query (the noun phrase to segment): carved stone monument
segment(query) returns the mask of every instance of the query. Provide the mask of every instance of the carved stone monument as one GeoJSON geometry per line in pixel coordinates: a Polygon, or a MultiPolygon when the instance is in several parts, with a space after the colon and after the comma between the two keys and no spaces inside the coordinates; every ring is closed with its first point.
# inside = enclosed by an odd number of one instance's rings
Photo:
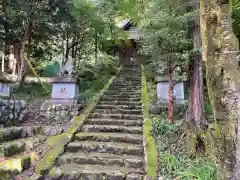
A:
{"type": "Polygon", "coordinates": [[[73,77],[69,76],[58,76],[53,78],[52,78],[51,82],[53,86],[52,87],[52,95],[51,93],[52,100],[56,100],[57,102],[68,103],[77,103],[78,93],[78,86],[75,79],[73,77]]]}
{"type": "Polygon", "coordinates": [[[44,102],[43,106],[46,106],[54,104],[67,104],[69,105],[78,103],[79,87],[78,87],[76,79],[73,76],[74,67],[73,63],[73,59],[71,58],[66,64],[65,66],[61,68],[60,75],[55,77],[51,78],[52,88],[51,99],[44,102]]]}

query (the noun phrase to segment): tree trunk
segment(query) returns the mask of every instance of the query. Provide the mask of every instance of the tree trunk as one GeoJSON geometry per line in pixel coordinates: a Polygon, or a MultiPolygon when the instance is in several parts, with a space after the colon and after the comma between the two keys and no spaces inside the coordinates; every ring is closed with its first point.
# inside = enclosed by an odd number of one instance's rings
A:
{"type": "MultiPolygon", "coordinates": [[[[237,139],[237,152],[240,151],[240,135],[238,131],[236,139],[236,121],[238,118],[238,128],[239,126],[239,121],[238,117],[239,107],[240,77],[240,72],[238,71],[237,58],[238,43],[233,33],[231,17],[231,6],[229,1],[214,2],[212,1],[200,0],[200,5],[201,33],[203,48],[203,56],[206,63],[206,76],[208,87],[209,96],[213,109],[214,119],[218,126],[218,132],[219,136],[214,137],[215,156],[217,157],[219,165],[219,170],[218,179],[232,179],[235,162],[235,145],[237,139]]],[[[236,179],[240,179],[240,157],[237,155],[237,163],[235,171],[236,179]]]]}
{"type": "Polygon", "coordinates": [[[65,60],[65,34],[63,33],[62,37],[61,41],[62,39],[62,48],[61,46],[62,50],[62,56],[61,69],[63,67],[65,60]]]}
{"type": "Polygon", "coordinates": [[[22,42],[21,43],[20,58],[21,62],[18,76],[18,80],[21,87],[22,86],[24,82],[24,77],[26,66],[26,64],[24,56],[26,42],[26,38],[23,38],[22,42]]]}
{"type": "Polygon", "coordinates": [[[19,74],[20,72],[21,56],[20,58],[21,48],[21,42],[16,41],[16,42],[13,43],[14,51],[14,55],[17,61],[16,66],[16,73],[19,74]]]}
{"type": "Polygon", "coordinates": [[[68,61],[68,59],[71,48],[70,50],[69,45],[69,37],[67,32],[66,43],[66,47],[65,60],[63,63],[63,67],[68,61]]]}
{"type": "Polygon", "coordinates": [[[168,97],[169,95],[168,100],[168,123],[171,124],[173,123],[174,119],[174,107],[172,106],[174,106],[173,102],[174,104],[174,99],[173,95],[174,97],[173,90],[174,86],[173,85],[173,74],[171,66],[171,62],[169,62],[168,65],[168,76],[169,80],[168,82],[169,84],[168,97]]]}
{"type": "Polygon", "coordinates": [[[26,33],[25,31],[24,36],[21,42],[20,58],[21,64],[20,62],[20,67],[18,77],[18,81],[21,87],[23,85],[24,81],[24,77],[26,65],[25,58],[24,59],[25,48],[27,37],[27,31],[26,33]]]}
{"type": "MultiPolygon", "coordinates": [[[[26,45],[27,40],[28,40],[28,44],[30,47],[31,40],[32,24],[32,20],[31,18],[33,17],[30,17],[30,19],[28,23],[24,29],[24,33],[21,43],[20,57],[21,61],[20,72],[18,76],[18,80],[20,85],[20,87],[24,85],[27,69],[27,63],[24,57],[24,56],[26,45]]],[[[28,52],[28,57],[30,54],[30,52],[28,52]]]]}
{"type": "MultiPolygon", "coordinates": [[[[195,52],[191,57],[190,63],[189,64],[188,81],[189,97],[188,104],[188,108],[186,114],[186,122],[189,123],[194,124],[201,131],[206,123],[204,107],[204,94],[203,73],[203,63],[202,56],[199,52],[195,52]]],[[[198,14],[191,23],[193,24],[192,31],[190,32],[190,36],[193,42],[193,48],[198,49],[200,49],[202,44],[201,42],[200,27],[200,19],[199,14],[198,14]]],[[[198,12],[199,12],[199,9],[198,0],[192,0],[191,3],[192,9],[198,12]]]]}
{"type": "Polygon", "coordinates": [[[98,35],[96,29],[95,30],[95,60],[97,60],[98,46],[98,35]]]}

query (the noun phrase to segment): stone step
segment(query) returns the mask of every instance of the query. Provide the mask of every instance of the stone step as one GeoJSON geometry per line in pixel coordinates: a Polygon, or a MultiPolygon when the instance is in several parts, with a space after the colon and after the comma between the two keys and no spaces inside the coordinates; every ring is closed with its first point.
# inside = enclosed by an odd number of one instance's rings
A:
{"type": "Polygon", "coordinates": [[[137,88],[131,89],[123,88],[119,89],[121,88],[109,88],[108,91],[115,91],[119,93],[125,92],[129,93],[127,92],[131,93],[135,93],[135,92],[139,93],[140,91],[140,89],[135,89],[137,88]]]}
{"type": "Polygon", "coordinates": [[[144,167],[143,164],[143,158],[136,156],[117,155],[104,153],[87,153],[87,154],[79,152],[80,153],[66,153],[59,157],[58,162],[58,163],[62,164],[66,164],[73,163],[84,165],[94,165],[111,166],[115,166],[131,168],[138,168],[140,169],[144,167]]]}
{"type": "Polygon", "coordinates": [[[107,96],[103,96],[102,98],[101,96],[101,100],[106,101],[124,101],[135,102],[139,102],[141,99],[138,97],[134,98],[130,98],[116,97],[114,98],[110,96],[111,97],[107,96]]]}
{"type": "Polygon", "coordinates": [[[119,77],[118,75],[117,80],[120,79],[126,79],[130,81],[133,80],[141,80],[141,75],[137,73],[137,74],[132,73],[134,74],[130,74],[124,73],[126,74],[119,74],[119,77]]]}
{"type": "Polygon", "coordinates": [[[127,75],[122,75],[120,74],[116,79],[115,81],[121,80],[119,81],[126,80],[129,82],[137,81],[141,81],[141,76],[139,75],[133,74],[129,74],[126,76],[127,75]]]}
{"type": "Polygon", "coordinates": [[[115,84],[117,85],[113,85],[108,88],[110,89],[114,89],[123,90],[127,89],[128,90],[140,90],[141,88],[141,86],[137,85],[121,85],[117,84],[119,85],[115,84]]]}
{"type": "Polygon", "coordinates": [[[116,166],[111,166],[91,165],[80,165],[73,163],[69,164],[65,164],[54,168],[51,171],[52,176],[59,180],[78,180],[82,179],[91,180],[143,180],[145,174],[143,169],[132,168],[128,168],[116,166]]]}
{"type": "Polygon", "coordinates": [[[141,71],[141,67],[139,66],[130,66],[128,67],[126,66],[122,68],[120,72],[125,71],[123,70],[128,70],[132,72],[135,70],[137,70],[141,71]]]}
{"type": "Polygon", "coordinates": [[[88,119],[87,124],[89,124],[94,125],[92,124],[99,125],[110,125],[125,126],[142,126],[143,122],[142,120],[125,120],[119,119],[121,120],[113,119],[115,120],[107,119],[88,119]]]}
{"type": "Polygon", "coordinates": [[[125,67],[121,69],[120,73],[124,71],[128,71],[130,73],[134,73],[136,71],[141,71],[141,68],[139,67],[125,67]]]}
{"type": "Polygon", "coordinates": [[[138,94],[126,94],[128,93],[120,94],[116,93],[112,94],[107,94],[106,92],[103,96],[103,97],[116,98],[139,98],[140,97],[140,93],[138,94]]]}
{"type": "Polygon", "coordinates": [[[133,72],[124,70],[122,71],[117,75],[125,77],[132,77],[127,75],[130,75],[138,77],[141,76],[141,71],[140,73],[137,69],[134,73],[134,71],[131,71],[133,72]]]}
{"type": "Polygon", "coordinates": [[[79,132],[81,133],[77,133],[74,138],[77,141],[89,141],[106,142],[121,142],[125,143],[140,144],[141,146],[142,142],[142,135],[136,134],[132,134],[114,133],[89,133],[79,132]]]}
{"type": "Polygon", "coordinates": [[[126,70],[132,71],[137,70],[141,70],[141,69],[140,65],[132,65],[130,66],[124,66],[121,71],[126,70]]]}
{"type": "Polygon", "coordinates": [[[115,81],[116,83],[116,81],[127,82],[132,82],[130,83],[135,82],[140,82],[141,81],[141,77],[134,75],[128,75],[128,77],[125,76],[127,75],[119,75],[115,81]]]}
{"type": "Polygon", "coordinates": [[[111,103],[113,105],[125,105],[133,107],[137,106],[141,106],[142,103],[138,101],[139,102],[135,102],[123,101],[110,101],[112,102],[106,101],[100,101],[99,104],[110,104],[111,103]]]}
{"type": "Polygon", "coordinates": [[[125,69],[122,69],[120,72],[120,74],[124,72],[128,72],[134,74],[138,73],[136,72],[141,72],[141,69],[139,68],[129,68],[125,69]]]}
{"type": "Polygon", "coordinates": [[[99,104],[95,106],[95,109],[115,109],[119,110],[117,109],[128,110],[137,110],[135,111],[140,110],[140,111],[142,110],[142,106],[135,106],[135,107],[123,105],[119,105],[105,104],[99,104]]]}
{"type": "Polygon", "coordinates": [[[114,81],[113,84],[114,85],[137,85],[141,84],[141,79],[139,78],[140,79],[134,78],[131,79],[129,78],[120,77],[114,81]]]}
{"type": "Polygon", "coordinates": [[[136,74],[141,74],[141,69],[137,68],[138,69],[122,69],[120,72],[120,74],[127,75],[125,73],[133,74],[138,75],[136,74]]]}
{"type": "Polygon", "coordinates": [[[83,127],[82,125],[81,131],[86,132],[117,132],[126,133],[137,134],[141,134],[142,132],[142,127],[128,126],[130,127],[126,126],[122,126],[106,125],[84,125],[83,127]]]}
{"type": "Polygon", "coordinates": [[[124,78],[135,79],[133,78],[140,79],[141,78],[141,74],[137,72],[138,73],[131,73],[123,72],[119,74],[118,79],[120,77],[124,78]]]}
{"type": "Polygon", "coordinates": [[[107,92],[114,92],[120,94],[121,93],[125,93],[134,94],[135,93],[140,94],[141,93],[140,89],[134,89],[130,90],[124,89],[108,89],[107,92]]]}
{"type": "Polygon", "coordinates": [[[66,150],[68,152],[83,152],[87,153],[91,152],[108,153],[120,155],[125,155],[123,154],[130,155],[139,156],[143,156],[143,146],[141,145],[137,145],[126,143],[107,142],[86,141],[73,141],[75,142],[71,142],[67,145],[66,150]]]}
{"type": "Polygon", "coordinates": [[[137,115],[142,114],[142,110],[140,109],[115,109],[111,108],[107,109],[102,109],[96,108],[98,109],[94,109],[94,113],[98,113],[111,114],[132,114],[137,115]]]}
{"type": "Polygon", "coordinates": [[[92,113],[90,116],[90,118],[96,118],[111,119],[119,119],[134,120],[141,120],[143,119],[142,115],[125,114],[106,114],[96,113],[92,113]]]}
{"type": "Polygon", "coordinates": [[[111,88],[110,86],[108,90],[117,90],[122,91],[126,90],[131,91],[136,91],[136,90],[140,91],[141,87],[139,86],[125,86],[127,85],[121,86],[117,85],[113,85],[111,88]]]}
{"type": "Polygon", "coordinates": [[[120,96],[118,95],[127,96],[133,96],[138,97],[142,94],[141,93],[140,91],[132,92],[119,92],[115,90],[116,91],[110,90],[109,90],[104,94],[107,95],[116,95],[120,96]]]}

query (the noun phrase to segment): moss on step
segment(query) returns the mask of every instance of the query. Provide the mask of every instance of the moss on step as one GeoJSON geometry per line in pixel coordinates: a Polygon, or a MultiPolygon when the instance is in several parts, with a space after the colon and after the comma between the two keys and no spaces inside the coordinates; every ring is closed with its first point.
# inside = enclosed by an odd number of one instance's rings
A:
{"type": "Polygon", "coordinates": [[[145,142],[144,146],[145,155],[146,165],[147,175],[150,177],[155,177],[157,174],[157,151],[155,141],[155,139],[150,135],[151,121],[149,118],[149,109],[150,111],[149,105],[148,90],[147,79],[146,79],[144,66],[141,66],[141,71],[142,69],[141,76],[142,80],[141,95],[142,107],[144,119],[144,134],[145,142]]]}
{"type": "Polygon", "coordinates": [[[73,135],[74,134],[70,135],[67,133],[65,133],[61,135],[62,136],[57,138],[58,141],[54,144],[53,144],[51,148],[44,157],[44,158],[40,160],[40,161],[36,163],[36,172],[37,176],[41,175],[45,175],[49,172],[49,168],[50,170],[54,164],[57,157],[64,152],[64,146],[69,142],[73,135]]]}
{"type": "MultiPolygon", "coordinates": [[[[80,116],[76,116],[72,124],[68,130],[64,133],[60,135],[48,138],[47,141],[49,143],[50,149],[47,153],[36,165],[36,176],[39,176],[46,175],[54,165],[55,161],[59,155],[63,153],[65,145],[71,141],[74,135],[78,130],[78,129],[87,118],[96,105],[99,101],[101,97],[106,91],[112,83],[116,76],[113,76],[105,86],[100,92],[93,96],[91,103],[89,103],[87,107],[83,111],[83,112],[80,116]]],[[[55,174],[51,170],[51,174],[55,174]]]]}

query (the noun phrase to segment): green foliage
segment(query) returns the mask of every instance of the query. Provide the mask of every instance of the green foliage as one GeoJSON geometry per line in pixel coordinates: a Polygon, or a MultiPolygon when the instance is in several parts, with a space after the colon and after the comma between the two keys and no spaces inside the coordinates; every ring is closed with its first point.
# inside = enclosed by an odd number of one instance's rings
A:
{"type": "Polygon", "coordinates": [[[163,176],[167,179],[174,177],[177,179],[186,180],[190,180],[194,179],[199,180],[215,180],[216,178],[216,164],[211,160],[203,157],[199,157],[195,159],[190,159],[186,157],[182,156],[173,155],[166,152],[161,154],[161,169],[163,176]]]}
{"type": "Polygon", "coordinates": [[[213,111],[212,110],[212,105],[210,103],[206,103],[204,104],[205,112],[207,115],[212,115],[213,111]]]}
{"type": "Polygon", "coordinates": [[[141,48],[140,52],[151,57],[150,61],[148,63],[148,72],[152,72],[152,76],[161,75],[165,75],[167,72],[167,68],[171,68],[174,72],[181,75],[187,66],[188,60],[188,56],[190,52],[190,43],[187,37],[187,30],[185,12],[185,5],[184,1],[177,1],[162,0],[158,1],[148,1],[149,6],[146,10],[146,14],[144,18],[140,21],[139,26],[144,37],[141,43],[141,48]]]}
{"type": "MultiPolygon", "coordinates": [[[[15,91],[15,96],[17,99],[21,99],[26,100],[30,102],[34,102],[41,101],[44,99],[49,98],[49,94],[46,94],[46,92],[41,84],[37,83],[26,83],[25,86],[18,88],[15,91]]],[[[46,87],[50,90],[48,91],[51,92],[51,85],[46,83],[44,83],[45,87],[46,87]]]]}
{"type": "Polygon", "coordinates": [[[104,87],[105,84],[109,81],[110,77],[111,76],[99,76],[96,80],[83,82],[84,83],[80,84],[80,94],[79,101],[83,104],[85,104],[91,100],[93,94],[94,94],[104,87]]]}
{"type": "Polygon", "coordinates": [[[162,136],[160,137],[165,136],[169,136],[174,132],[176,131],[177,127],[177,126],[178,125],[174,124],[169,125],[168,121],[165,119],[153,118],[155,119],[152,119],[151,133],[153,137],[158,138],[156,137],[162,136]]]}
{"type": "Polygon", "coordinates": [[[239,39],[240,35],[240,1],[238,0],[232,0],[232,4],[233,10],[232,14],[233,22],[233,28],[234,32],[239,39]]]}

